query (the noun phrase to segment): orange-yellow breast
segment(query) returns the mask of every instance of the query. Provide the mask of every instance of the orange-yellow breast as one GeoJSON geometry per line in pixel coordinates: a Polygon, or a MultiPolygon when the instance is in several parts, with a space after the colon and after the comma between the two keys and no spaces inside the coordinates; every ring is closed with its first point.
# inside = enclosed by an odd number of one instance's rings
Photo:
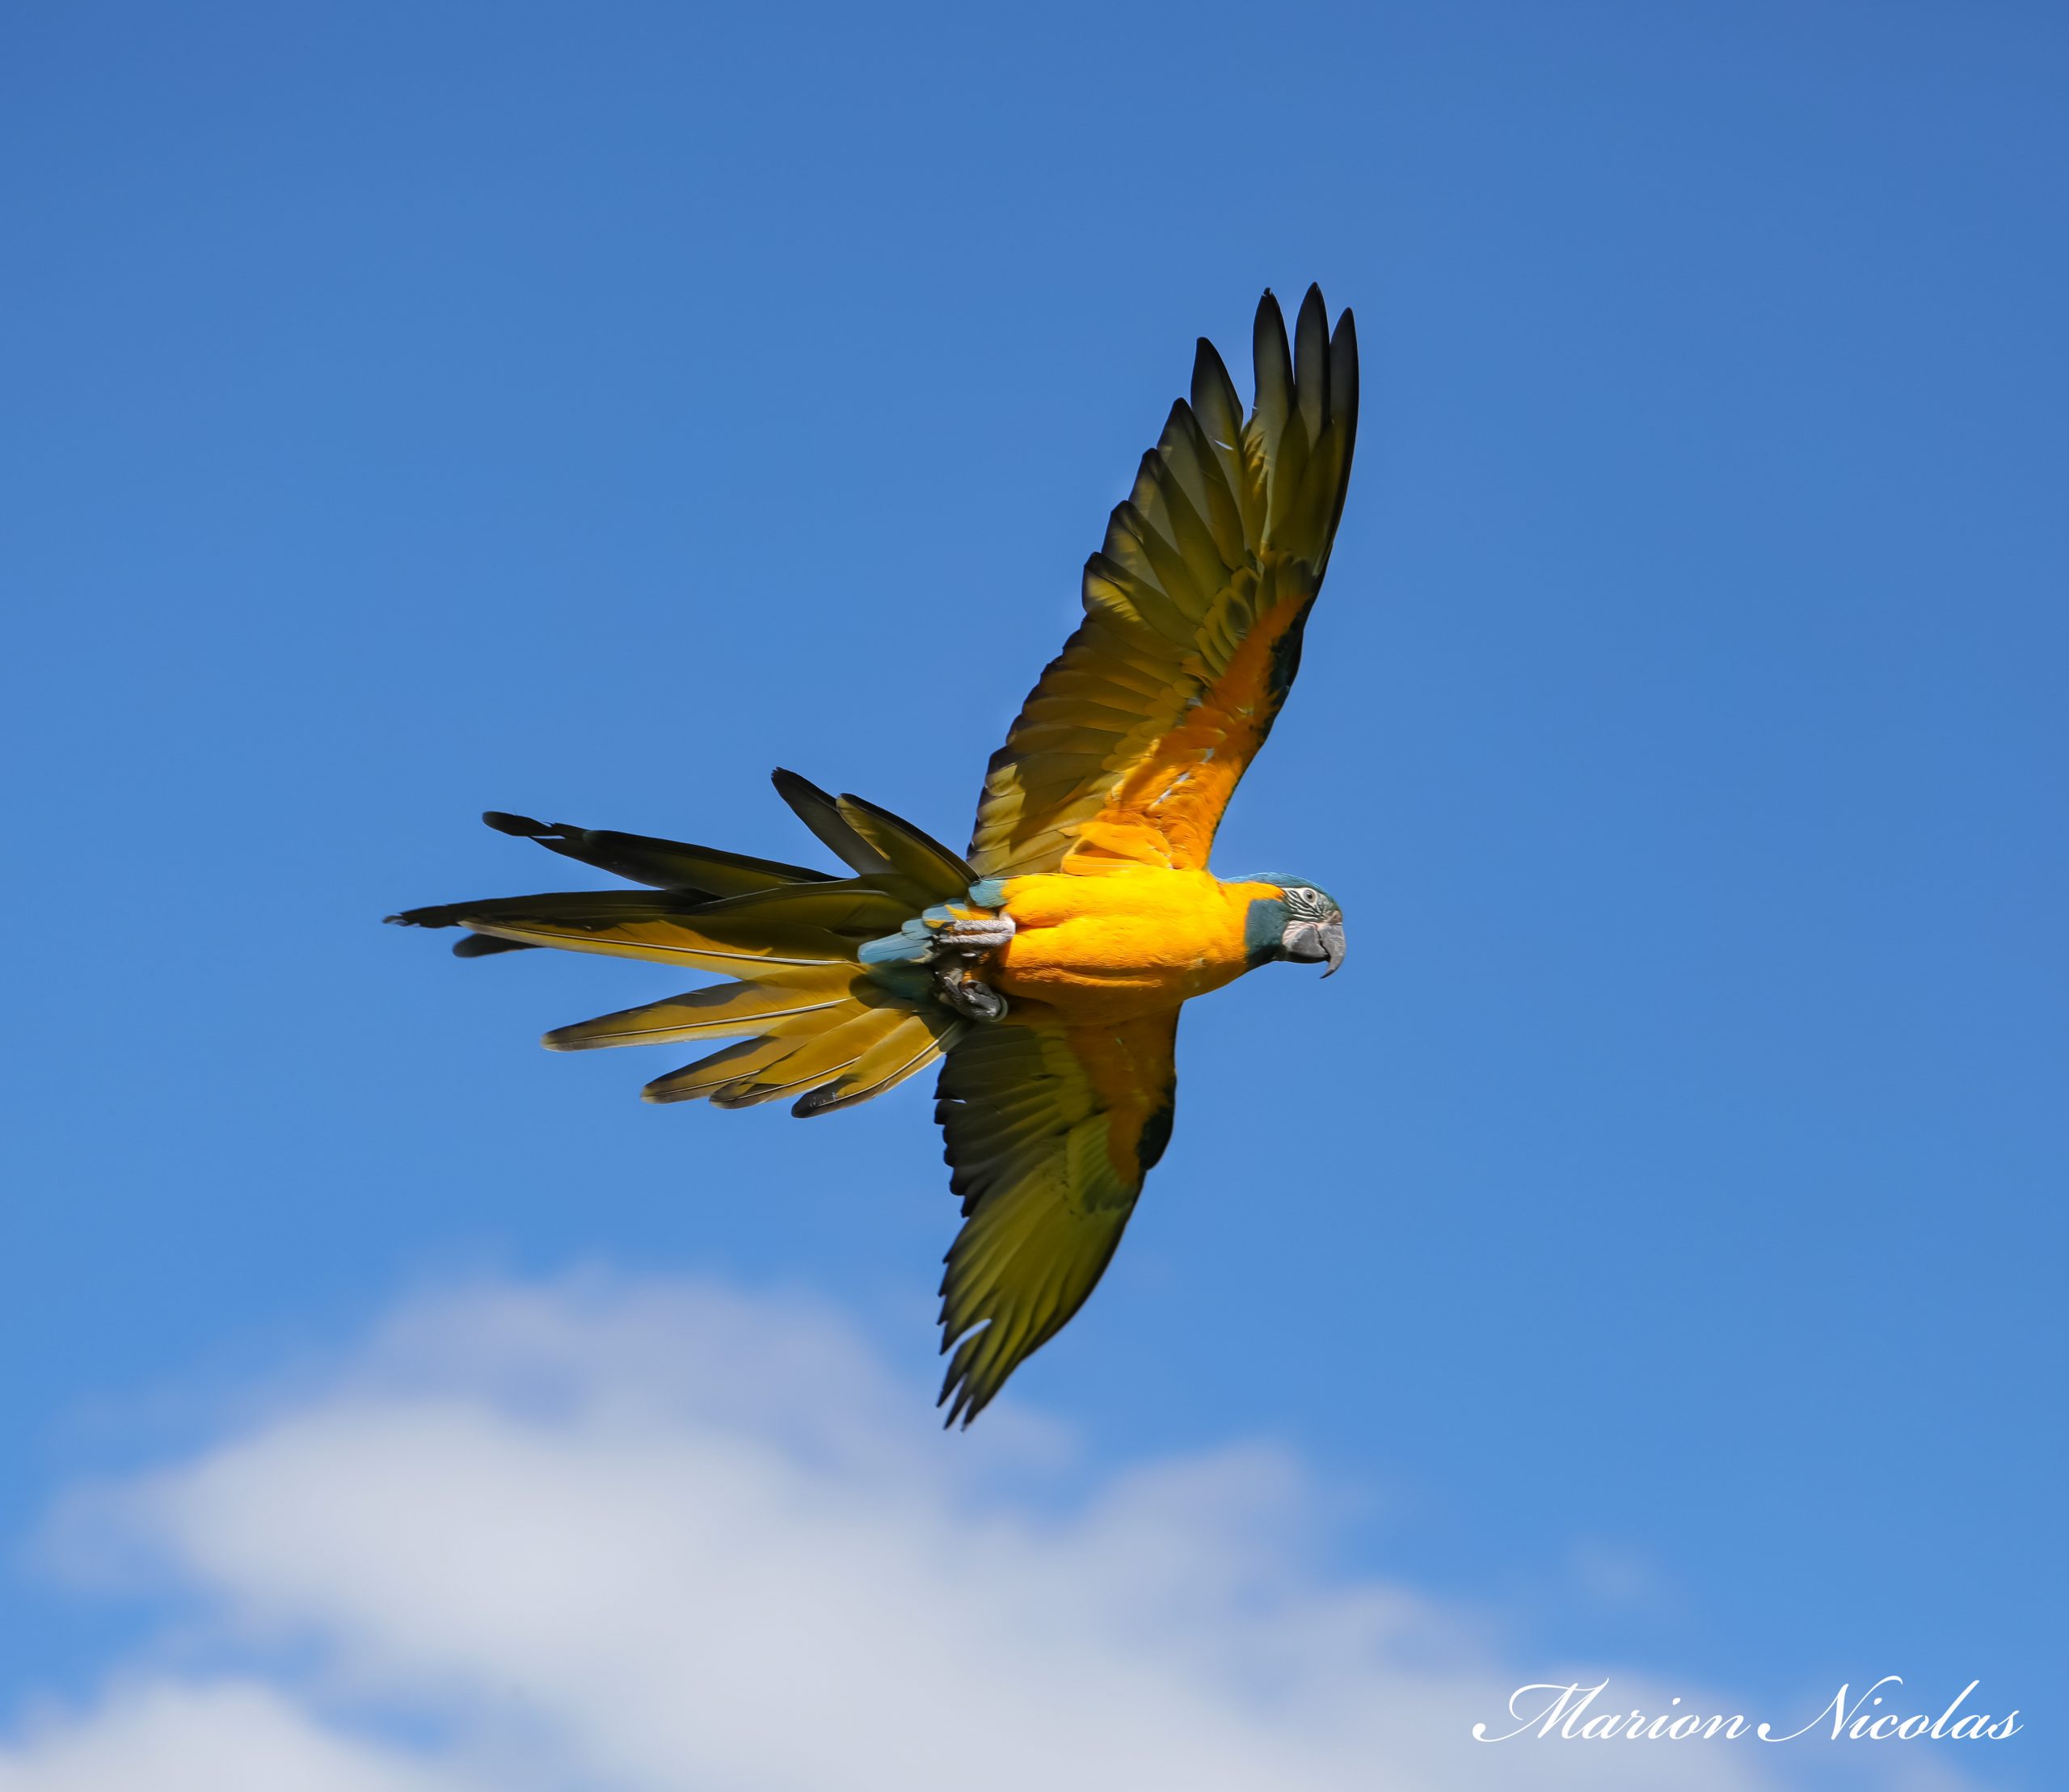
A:
{"type": "Polygon", "coordinates": [[[1005,908],[1018,930],[986,974],[1004,995],[1048,1003],[1071,1022],[1116,1021],[1162,1011],[1233,980],[1249,967],[1244,934],[1249,903],[1277,892],[1260,883],[1224,883],[1206,871],[1140,868],[1098,876],[1039,873],[1008,879],[1004,885],[1005,908]]]}

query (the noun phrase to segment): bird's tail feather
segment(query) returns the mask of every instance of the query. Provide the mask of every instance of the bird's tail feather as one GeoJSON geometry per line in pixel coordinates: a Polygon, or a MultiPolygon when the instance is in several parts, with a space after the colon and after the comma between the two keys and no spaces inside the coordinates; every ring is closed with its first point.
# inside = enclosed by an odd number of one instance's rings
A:
{"type": "Polygon", "coordinates": [[[491,811],[483,814],[482,821],[498,832],[531,840],[554,852],[642,884],[696,892],[709,899],[731,896],[790,884],[826,880],[828,874],[807,868],[662,838],[541,822],[505,812],[491,811]]]}
{"type": "Polygon", "coordinates": [[[701,1038],[729,1038],[752,1034],[787,1035],[820,1031],[827,1022],[811,1018],[849,1001],[849,976],[827,974],[845,966],[769,973],[754,980],[719,984],[556,1029],[545,1035],[542,1042],[550,1050],[573,1051],[628,1044],[665,1044],[701,1038]]]}
{"type": "Polygon", "coordinates": [[[806,965],[788,962],[744,969],[740,979],[554,1030],[544,1038],[550,1049],[579,1050],[617,1045],[740,1039],[647,1086],[643,1098],[663,1104],[702,1098],[728,1109],[788,1097],[802,1118],[870,1099],[934,1062],[959,1035],[963,1023],[921,987],[908,992],[887,988],[848,956],[806,965]]]}
{"type": "Polygon", "coordinates": [[[875,1004],[851,998],[812,1012],[813,1026],[803,1035],[773,1032],[720,1051],[651,1083],[643,1093],[646,1099],[661,1103],[706,1098],[721,1108],[742,1107],[782,1098],[794,1098],[794,1111],[807,1116],[869,1098],[929,1064],[946,1048],[962,1023],[944,1009],[929,1010],[889,1000],[875,1004]]]}
{"type": "MultiPolygon", "coordinates": [[[[531,841],[562,855],[650,887],[676,890],[698,900],[715,900],[790,884],[829,881],[828,875],[815,870],[666,839],[540,821],[503,812],[490,811],[481,820],[496,831],[531,841]]],[[[453,947],[454,955],[471,959],[529,949],[543,942],[471,933],[453,947]]]]}
{"type": "Polygon", "coordinates": [[[559,1051],[696,1039],[740,1039],[650,1084],[643,1094],[655,1103],[706,1098],[727,1108],[793,1096],[800,1116],[832,1111],[880,1094],[939,1059],[967,1023],[935,998],[925,972],[890,983],[858,961],[862,945],[895,932],[923,908],[963,897],[976,875],[965,862],[900,818],[853,796],[832,797],[792,774],[777,774],[777,787],[807,823],[856,874],[847,878],[645,837],[579,829],[491,812],[491,825],[657,888],[491,899],[414,909],[390,918],[409,926],[467,927],[463,956],[537,945],[669,963],[738,980],[554,1030],[543,1043],[559,1051]]]}

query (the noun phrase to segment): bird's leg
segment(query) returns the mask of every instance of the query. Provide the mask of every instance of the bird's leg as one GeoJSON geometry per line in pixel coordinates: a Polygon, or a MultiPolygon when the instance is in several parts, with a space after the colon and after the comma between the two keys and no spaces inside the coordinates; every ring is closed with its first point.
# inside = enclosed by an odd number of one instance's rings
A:
{"type": "Polygon", "coordinates": [[[980,958],[1005,947],[1017,934],[1017,926],[1009,915],[1001,912],[981,912],[968,917],[954,915],[936,930],[935,937],[940,945],[948,950],[980,958]]]}
{"type": "Polygon", "coordinates": [[[1007,1010],[1005,999],[980,977],[979,967],[994,952],[1004,947],[1018,930],[1012,918],[1002,912],[981,912],[973,915],[953,915],[934,928],[934,947],[931,955],[938,992],[948,1006],[968,1018],[988,1022],[1001,1019],[1007,1010]]]}

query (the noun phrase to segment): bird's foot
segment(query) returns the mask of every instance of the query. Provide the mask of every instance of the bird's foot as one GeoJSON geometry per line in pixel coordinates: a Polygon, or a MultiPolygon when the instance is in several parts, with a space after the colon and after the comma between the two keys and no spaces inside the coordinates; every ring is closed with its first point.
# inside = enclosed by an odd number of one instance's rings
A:
{"type": "Polygon", "coordinates": [[[898,933],[862,944],[856,955],[866,972],[895,988],[912,991],[907,980],[922,969],[930,972],[935,996],[953,1011],[974,1021],[1000,1020],[1006,1012],[1005,999],[982,980],[980,972],[987,959],[1010,941],[1018,930],[1009,915],[987,909],[959,909],[943,904],[906,921],[898,933]]]}
{"type": "Polygon", "coordinates": [[[1005,999],[980,977],[976,967],[986,958],[1007,944],[1018,930],[1010,916],[999,912],[951,917],[935,927],[933,959],[936,988],[942,999],[956,1012],[977,1022],[993,1022],[1003,1018],[1008,1008],[1005,999]]]}
{"type": "Polygon", "coordinates": [[[1008,1009],[1004,997],[981,980],[967,963],[943,963],[936,964],[934,973],[937,992],[943,1001],[954,1011],[969,1019],[988,1022],[1002,1019],[1008,1009]]]}

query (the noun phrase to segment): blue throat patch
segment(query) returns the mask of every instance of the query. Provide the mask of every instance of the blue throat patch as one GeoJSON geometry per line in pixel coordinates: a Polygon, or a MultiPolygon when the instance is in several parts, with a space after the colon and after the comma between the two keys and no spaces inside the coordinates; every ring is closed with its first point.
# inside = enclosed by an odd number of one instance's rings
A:
{"type": "Polygon", "coordinates": [[[1252,900],[1245,913],[1245,947],[1250,963],[1254,966],[1278,959],[1283,950],[1283,935],[1290,917],[1290,910],[1282,900],[1275,897],[1252,900]]]}

